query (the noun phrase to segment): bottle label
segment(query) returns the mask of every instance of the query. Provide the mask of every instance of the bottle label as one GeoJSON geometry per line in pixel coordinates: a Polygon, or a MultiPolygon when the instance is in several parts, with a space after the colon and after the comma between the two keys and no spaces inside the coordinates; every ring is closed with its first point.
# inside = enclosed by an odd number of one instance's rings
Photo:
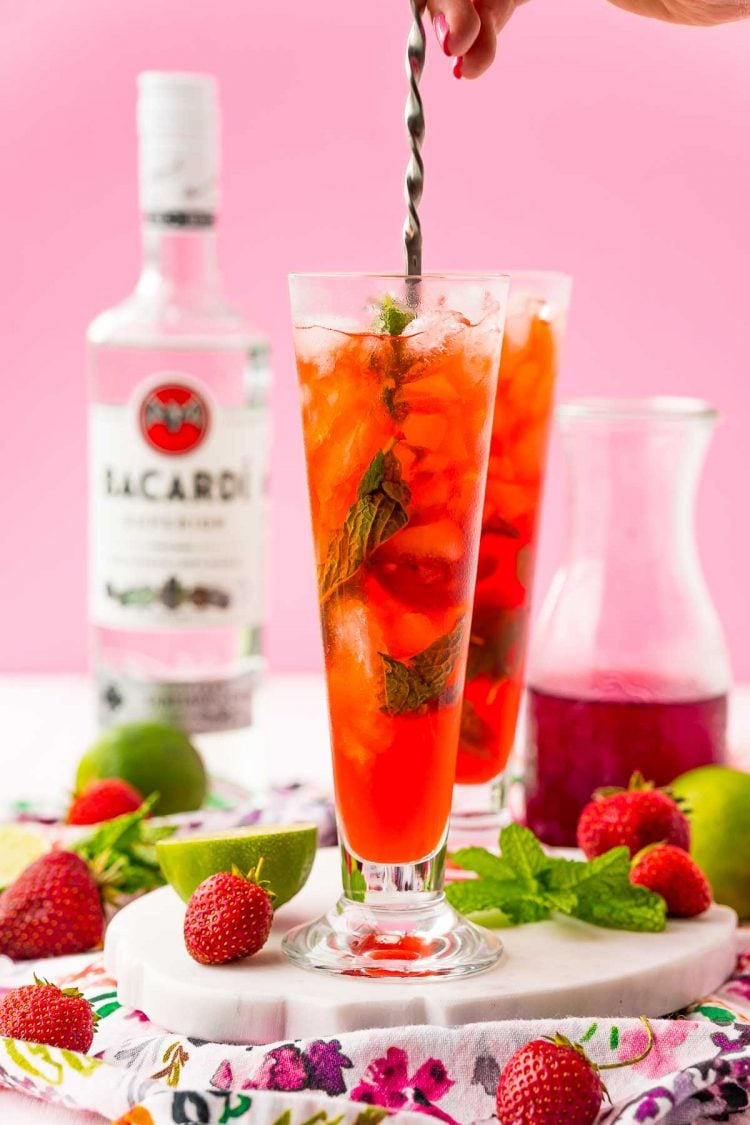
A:
{"type": "Polygon", "coordinates": [[[102,666],[97,669],[98,720],[102,726],[141,721],[144,717],[188,730],[193,734],[222,732],[249,727],[252,721],[252,701],[257,682],[257,673],[241,672],[230,678],[207,680],[158,681],[138,678],[113,668],[102,666]]]}
{"type": "Polygon", "coordinates": [[[149,630],[233,626],[260,627],[263,618],[264,500],[266,450],[265,411],[244,405],[219,406],[196,379],[169,370],[140,383],[127,404],[93,403],[90,428],[91,549],[91,615],[94,623],[103,628],[149,630]]]}

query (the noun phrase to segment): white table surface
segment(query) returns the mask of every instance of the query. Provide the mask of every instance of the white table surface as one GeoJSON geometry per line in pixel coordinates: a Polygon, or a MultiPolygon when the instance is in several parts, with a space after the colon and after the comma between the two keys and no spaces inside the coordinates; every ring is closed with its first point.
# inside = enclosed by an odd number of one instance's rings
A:
{"type": "MultiPolygon", "coordinates": [[[[0,798],[4,802],[25,797],[54,797],[72,788],[76,764],[81,754],[96,736],[92,690],[83,677],[20,676],[0,678],[0,798]]],[[[323,678],[315,675],[270,676],[258,696],[256,733],[243,763],[238,761],[236,744],[204,742],[200,745],[215,770],[218,756],[226,752],[238,773],[248,772],[243,780],[266,777],[272,782],[310,781],[330,790],[331,772],[323,678]]],[[[89,1125],[106,1120],[96,1115],[85,1115],[37,1103],[23,1096],[0,1089],[0,1120],[6,1125],[89,1125]]],[[[729,740],[733,759],[750,770],[750,685],[735,688],[730,709],[729,740]]]]}

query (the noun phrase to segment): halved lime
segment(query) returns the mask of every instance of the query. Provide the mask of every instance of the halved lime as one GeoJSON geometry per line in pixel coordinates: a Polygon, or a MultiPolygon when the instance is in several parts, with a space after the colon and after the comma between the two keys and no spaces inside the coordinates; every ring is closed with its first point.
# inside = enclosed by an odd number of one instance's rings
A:
{"type": "Polygon", "coordinates": [[[198,834],[157,842],[157,855],[164,876],[184,901],[188,900],[198,885],[210,876],[220,871],[231,871],[235,865],[245,874],[256,866],[263,857],[261,877],[275,894],[273,904],[275,909],[287,902],[303,887],[310,873],[316,849],[317,831],[315,824],[299,823],[288,825],[264,825],[234,829],[212,834],[198,834]]]}
{"type": "Polygon", "coordinates": [[[0,890],[10,886],[31,863],[50,850],[50,844],[42,833],[32,828],[18,824],[0,825],[0,890]]]}

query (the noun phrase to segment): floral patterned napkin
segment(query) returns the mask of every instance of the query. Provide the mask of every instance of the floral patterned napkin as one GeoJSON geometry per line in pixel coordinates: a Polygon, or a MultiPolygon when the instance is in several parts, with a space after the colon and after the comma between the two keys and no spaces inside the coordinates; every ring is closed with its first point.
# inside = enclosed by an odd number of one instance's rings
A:
{"type": "MultiPolygon", "coordinates": [[[[101,1018],[91,1056],[6,1039],[0,1041],[0,1084],[49,1102],[98,1113],[119,1125],[233,1125],[234,1121],[255,1125],[372,1125],[393,1114],[401,1125],[425,1125],[425,1116],[460,1125],[492,1121],[498,1073],[513,1051],[533,1037],[561,1030],[572,1039],[583,1040],[592,1059],[604,1061],[632,1057],[644,1047],[646,1032],[638,1020],[582,1019],[495,1022],[454,1028],[426,1027],[361,1031],[340,1036],[251,1047],[216,1044],[166,1033],[141,1014],[119,1005],[116,983],[96,954],[39,964],[35,968],[60,984],[79,986],[101,1018]]],[[[750,1092],[750,954],[741,954],[734,974],[719,991],[671,1019],[652,1021],[656,1044],[648,1057],[636,1066],[608,1074],[607,1081],[613,1104],[602,1111],[602,1123],[632,1123],[749,1120],[750,1092]]],[[[0,965],[0,992],[30,978],[34,965],[0,965]]]]}
{"type": "MultiPolygon", "coordinates": [[[[583,1040],[593,1060],[608,1061],[636,1056],[645,1046],[645,1028],[636,1020],[573,1019],[550,1021],[508,1021],[449,1028],[420,1026],[350,1033],[336,1037],[251,1047],[216,1044],[166,1033],[140,1013],[120,1006],[116,982],[107,972],[99,954],[36,963],[15,964],[0,956],[0,993],[31,980],[33,971],[63,985],[76,984],[101,1016],[92,1056],[0,1038],[0,1085],[73,1110],[94,1112],[121,1125],[234,1125],[372,1125],[394,1114],[400,1125],[425,1125],[425,1116],[460,1125],[493,1121],[498,1074],[512,1052],[532,1038],[559,1030],[573,1040],[583,1040]]],[[[603,1109],[601,1121],[608,1124],[663,1122],[679,1125],[702,1120],[750,1122],[750,952],[741,954],[734,974],[717,993],[670,1019],[652,1021],[656,1046],[642,1063],[607,1075],[612,1104],[603,1109]]],[[[335,827],[330,802],[307,786],[274,789],[261,806],[248,803],[247,794],[222,790],[213,793],[209,808],[182,818],[182,831],[241,824],[312,820],[318,824],[320,844],[334,843],[335,827]]],[[[43,822],[55,839],[64,831],[57,822],[61,810],[25,805],[12,810],[16,819],[43,822]]]]}
{"type": "MultiPolygon", "coordinates": [[[[288,824],[305,821],[317,824],[319,847],[336,844],[335,814],[331,798],[311,785],[293,784],[272,787],[257,800],[241,787],[212,778],[210,792],[204,807],[197,811],[162,818],[163,822],[176,823],[180,833],[216,831],[234,827],[261,824],[288,824]]],[[[0,821],[31,823],[46,833],[54,844],[64,844],[70,837],[77,838],[90,830],[65,826],[66,805],[62,802],[15,801],[4,810],[0,809],[0,821]]]]}

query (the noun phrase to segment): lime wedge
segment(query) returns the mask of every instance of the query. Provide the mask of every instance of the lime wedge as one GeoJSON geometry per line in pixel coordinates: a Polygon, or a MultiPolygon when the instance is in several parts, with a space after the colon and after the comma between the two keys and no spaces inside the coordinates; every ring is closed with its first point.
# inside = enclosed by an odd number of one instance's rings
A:
{"type": "Polygon", "coordinates": [[[275,827],[266,825],[235,829],[213,834],[199,834],[157,842],[157,856],[164,876],[184,901],[188,900],[198,885],[210,876],[220,871],[231,871],[235,865],[245,874],[263,858],[261,877],[275,894],[274,909],[288,902],[304,885],[310,873],[316,849],[317,831],[315,824],[300,823],[275,827]]]}
{"type": "Polygon", "coordinates": [[[50,850],[50,845],[44,835],[34,829],[18,824],[0,825],[0,889],[4,889],[13,883],[18,877],[31,863],[50,850]]]}

